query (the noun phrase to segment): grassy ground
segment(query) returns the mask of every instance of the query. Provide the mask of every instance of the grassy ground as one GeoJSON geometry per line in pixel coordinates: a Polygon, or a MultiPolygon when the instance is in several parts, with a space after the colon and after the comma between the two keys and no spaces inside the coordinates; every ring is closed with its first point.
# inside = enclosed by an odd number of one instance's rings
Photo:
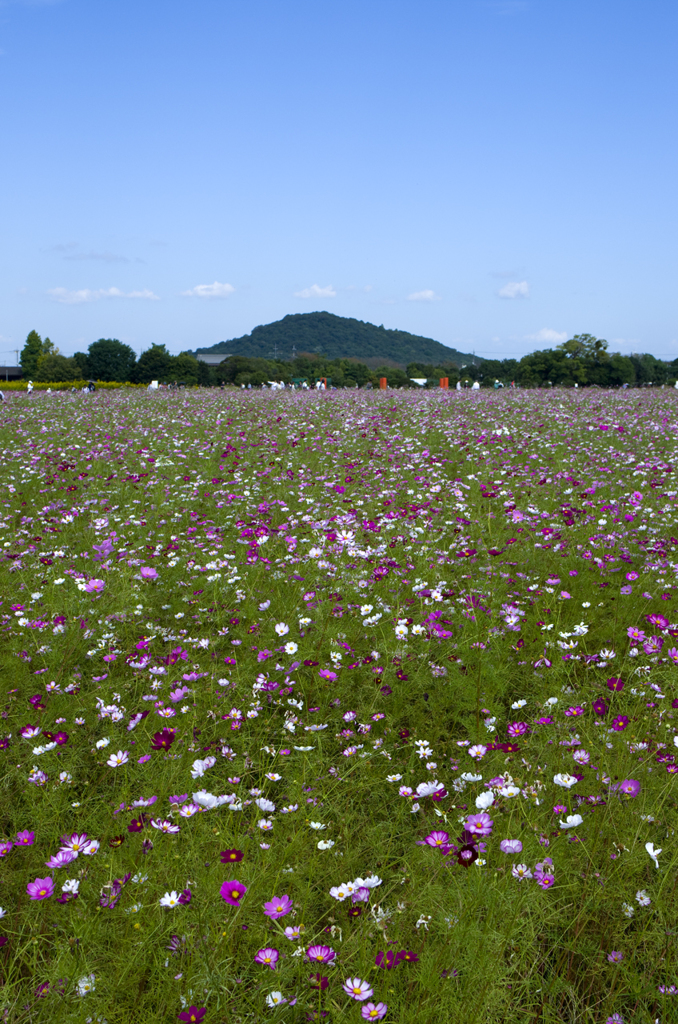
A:
{"type": "Polygon", "coordinates": [[[0,1005],[6,1021],[208,1022],[387,1021],[400,1022],[669,1022],[676,1019],[676,710],[678,703],[676,396],[670,391],[630,393],[374,394],[107,393],[11,396],[1,410],[0,561],[2,701],[0,867],[0,1005]]]}

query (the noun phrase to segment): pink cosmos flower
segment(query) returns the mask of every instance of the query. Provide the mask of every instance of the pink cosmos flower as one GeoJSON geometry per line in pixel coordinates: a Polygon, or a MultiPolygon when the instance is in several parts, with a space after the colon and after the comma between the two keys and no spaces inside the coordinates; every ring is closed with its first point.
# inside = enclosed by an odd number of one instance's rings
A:
{"type": "Polygon", "coordinates": [[[264,947],[266,948],[259,949],[254,958],[255,962],[269,967],[270,969],[275,970],[277,962],[279,958],[279,950],[269,947],[264,947]]]}
{"type": "Polygon", "coordinates": [[[517,738],[528,732],[528,724],[524,722],[513,722],[508,726],[507,731],[509,738],[517,738]]]}
{"type": "Polygon", "coordinates": [[[618,787],[619,791],[630,797],[636,797],[640,791],[641,786],[638,780],[623,780],[618,787]]]}
{"type": "Polygon", "coordinates": [[[481,813],[469,816],[466,822],[465,827],[467,831],[475,835],[480,835],[487,836],[491,834],[493,825],[493,821],[485,811],[481,813]]]}
{"type": "Polygon", "coordinates": [[[147,580],[153,580],[158,578],[158,572],[154,568],[145,566],[140,568],[140,575],[142,579],[147,580]]]}
{"type": "Polygon", "coordinates": [[[65,867],[77,858],[78,854],[72,850],[64,850],[62,849],[45,862],[50,869],[56,869],[65,867]]]}
{"type": "Polygon", "coordinates": [[[335,951],[331,947],[324,945],[313,945],[308,948],[306,955],[310,962],[327,963],[332,961],[336,955],[335,951]]]}
{"type": "Polygon", "coordinates": [[[371,1001],[361,1008],[361,1015],[364,1020],[381,1020],[386,1014],[388,1010],[387,1004],[380,1002],[376,1004],[371,1001]]]}
{"type": "Polygon", "coordinates": [[[86,583],[84,588],[87,593],[101,593],[105,587],[105,582],[100,579],[92,579],[86,583]]]}
{"type": "Polygon", "coordinates": [[[14,844],[11,842],[2,842],[0,845],[0,857],[4,857],[8,853],[10,852],[14,844]]]}
{"type": "Polygon", "coordinates": [[[240,902],[246,893],[248,888],[236,880],[224,881],[220,889],[220,895],[229,904],[235,906],[240,906],[240,902]]]}
{"type": "Polygon", "coordinates": [[[181,831],[179,826],[166,819],[152,819],[151,822],[152,827],[166,834],[175,834],[181,831]]]}
{"type": "Polygon", "coordinates": [[[24,830],[17,833],[16,841],[16,845],[27,846],[33,845],[35,838],[35,831],[24,830]]]}
{"type": "Polygon", "coordinates": [[[88,838],[86,833],[78,834],[77,832],[67,836],[63,836],[61,850],[74,852],[76,855],[81,852],[86,843],[88,838]]]}
{"type": "Polygon", "coordinates": [[[356,1001],[363,1001],[373,995],[373,990],[368,981],[357,978],[349,978],[344,982],[343,987],[344,992],[356,1001]]]}
{"type": "Polygon", "coordinates": [[[287,894],[281,897],[274,897],[269,901],[264,904],[264,913],[272,919],[276,919],[286,915],[290,912],[293,906],[293,902],[287,894]]]}
{"type": "Polygon", "coordinates": [[[518,839],[510,840],[506,839],[501,841],[500,848],[505,854],[517,854],[522,852],[523,846],[522,842],[518,839]]]}
{"type": "Polygon", "coordinates": [[[33,883],[28,883],[27,888],[27,893],[32,900],[41,900],[49,897],[53,894],[54,888],[54,884],[51,877],[45,878],[36,878],[33,883]]]}

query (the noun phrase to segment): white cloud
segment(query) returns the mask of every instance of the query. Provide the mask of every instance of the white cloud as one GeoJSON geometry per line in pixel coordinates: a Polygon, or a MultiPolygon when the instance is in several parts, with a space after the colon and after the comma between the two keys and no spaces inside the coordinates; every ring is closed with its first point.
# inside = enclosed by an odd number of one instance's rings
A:
{"type": "Polygon", "coordinates": [[[547,328],[543,328],[533,334],[525,336],[525,340],[529,340],[537,342],[547,342],[560,344],[566,341],[568,337],[568,332],[559,332],[553,329],[547,328]]]}
{"type": "Polygon", "coordinates": [[[191,289],[183,292],[181,294],[188,297],[211,298],[227,298],[236,290],[231,284],[215,281],[211,284],[206,284],[198,285],[191,289]]]}
{"type": "Polygon", "coordinates": [[[125,293],[115,287],[93,290],[89,289],[71,290],[61,287],[48,290],[48,295],[55,301],[65,304],[80,304],[93,302],[109,298],[142,299],[158,301],[159,297],[147,289],[125,293]]]}
{"type": "Polygon", "coordinates": [[[407,301],[424,301],[422,302],[440,301],[441,297],[436,294],[433,290],[429,289],[413,293],[407,296],[407,301]]]}
{"type": "Polygon", "coordinates": [[[310,288],[306,288],[301,291],[294,293],[295,297],[307,299],[312,298],[325,298],[336,297],[337,293],[334,287],[331,284],[325,287],[321,287],[314,283],[310,288]]]}
{"type": "Polygon", "coordinates": [[[527,298],[529,295],[529,286],[527,281],[521,281],[519,282],[509,282],[498,291],[498,296],[505,299],[527,298]]]}

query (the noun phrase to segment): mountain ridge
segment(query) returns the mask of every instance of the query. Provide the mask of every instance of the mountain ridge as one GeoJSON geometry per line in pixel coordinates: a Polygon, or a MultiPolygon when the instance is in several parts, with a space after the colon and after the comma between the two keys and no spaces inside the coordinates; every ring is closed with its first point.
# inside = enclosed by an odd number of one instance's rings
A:
{"type": "Polygon", "coordinates": [[[220,342],[210,347],[197,348],[194,354],[219,354],[289,360],[301,355],[316,355],[331,359],[356,359],[368,365],[379,366],[386,362],[404,369],[411,362],[432,363],[439,366],[461,366],[480,362],[480,358],[444,345],[432,339],[397,330],[392,330],[353,318],[340,317],[325,310],[311,313],[289,314],[278,321],[255,327],[248,335],[220,342]]]}

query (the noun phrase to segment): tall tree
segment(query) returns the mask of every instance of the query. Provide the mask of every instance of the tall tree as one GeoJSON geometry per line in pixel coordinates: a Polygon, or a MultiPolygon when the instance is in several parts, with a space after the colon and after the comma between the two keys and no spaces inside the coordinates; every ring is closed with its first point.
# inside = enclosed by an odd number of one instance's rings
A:
{"type": "Polygon", "coordinates": [[[147,384],[154,380],[162,382],[170,382],[173,368],[173,358],[167,350],[165,345],[155,344],[142,353],[134,369],[133,380],[138,383],[147,384]]]}
{"type": "Polygon", "coordinates": [[[81,371],[75,360],[57,353],[41,356],[35,377],[35,381],[46,382],[61,382],[72,381],[81,379],[81,371]]]}
{"type": "Polygon", "coordinates": [[[28,335],[25,343],[20,355],[20,364],[22,369],[22,373],[25,378],[29,379],[35,376],[38,368],[38,362],[43,353],[43,342],[41,336],[33,329],[28,335]]]}
{"type": "Polygon", "coordinates": [[[99,339],[88,347],[87,372],[94,380],[125,382],[130,380],[136,363],[136,356],[132,348],[116,339],[99,339]]]}

